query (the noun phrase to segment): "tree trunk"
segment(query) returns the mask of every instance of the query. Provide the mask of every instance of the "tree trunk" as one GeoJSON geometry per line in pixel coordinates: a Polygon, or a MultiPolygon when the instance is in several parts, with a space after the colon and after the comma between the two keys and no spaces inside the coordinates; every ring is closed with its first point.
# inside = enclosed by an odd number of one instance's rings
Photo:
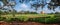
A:
{"type": "Polygon", "coordinates": [[[1,13],[0,16],[1,18],[1,13]]]}
{"type": "Polygon", "coordinates": [[[43,7],[42,5],[42,12],[41,10],[42,14],[44,14],[43,7]]]}
{"type": "Polygon", "coordinates": [[[0,16],[1,18],[1,13],[2,13],[0,9],[0,16]]]}
{"type": "Polygon", "coordinates": [[[13,6],[11,6],[12,8],[12,14],[14,18],[15,16],[15,10],[14,12],[13,6]]]}
{"type": "Polygon", "coordinates": [[[35,12],[37,13],[38,8],[36,6],[35,12]]]}

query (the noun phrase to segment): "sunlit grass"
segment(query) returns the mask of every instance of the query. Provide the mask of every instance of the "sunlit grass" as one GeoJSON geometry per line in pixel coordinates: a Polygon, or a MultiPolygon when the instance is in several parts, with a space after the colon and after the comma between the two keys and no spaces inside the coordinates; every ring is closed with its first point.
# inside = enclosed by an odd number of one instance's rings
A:
{"type": "MultiPolygon", "coordinates": [[[[15,14],[15,17],[23,16],[31,18],[30,17],[32,18],[35,17],[48,17],[49,16],[54,17],[53,13],[52,15],[44,14],[15,14]]],[[[13,17],[13,15],[11,14],[7,14],[9,15],[2,15],[2,17],[13,17]]]]}

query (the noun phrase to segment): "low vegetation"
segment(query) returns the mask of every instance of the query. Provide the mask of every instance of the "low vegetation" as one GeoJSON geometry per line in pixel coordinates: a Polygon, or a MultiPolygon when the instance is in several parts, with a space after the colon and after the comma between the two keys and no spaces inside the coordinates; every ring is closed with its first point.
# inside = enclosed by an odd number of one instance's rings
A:
{"type": "Polygon", "coordinates": [[[59,23],[60,21],[60,19],[59,14],[49,14],[51,15],[47,14],[40,14],[42,15],[38,14],[25,14],[23,15],[23,14],[17,17],[0,17],[0,21],[12,22],[15,21],[26,22],[28,21],[33,22],[45,23],[59,23]]]}

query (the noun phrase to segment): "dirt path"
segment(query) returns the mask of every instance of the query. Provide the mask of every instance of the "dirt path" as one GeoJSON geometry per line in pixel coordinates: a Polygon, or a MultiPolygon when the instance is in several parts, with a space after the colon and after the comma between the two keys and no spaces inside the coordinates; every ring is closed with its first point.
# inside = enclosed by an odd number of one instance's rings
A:
{"type": "Polygon", "coordinates": [[[60,24],[45,24],[34,22],[14,22],[10,23],[4,22],[0,22],[0,25],[60,25],[60,24]]]}

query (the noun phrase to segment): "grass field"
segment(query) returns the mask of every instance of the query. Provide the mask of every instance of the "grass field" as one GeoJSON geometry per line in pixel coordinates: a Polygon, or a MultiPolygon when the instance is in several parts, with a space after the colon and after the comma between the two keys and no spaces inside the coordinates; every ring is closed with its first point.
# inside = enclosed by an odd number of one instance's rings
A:
{"type": "MultiPolygon", "coordinates": [[[[0,20],[8,22],[17,21],[24,22],[29,21],[42,23],[56,23],[60,22],[60,19],[57,15],[55,18],[55,14],[15,14],[15,16],[14,18],[12,14],[8,14],[6,15],[1,15],[0,20]]],[[[60,15],[59,14],[59,16],[60,16],[60,15]]]]}
{"type": "MultiPolygon", "coordinates": [[[[28,18],[32,17],[30,18],[37,17],[44,17],[49,16],[54,17],[53,13],[52,15],[44,14],[15,14],[15,17],[23,16],[26,17],[30,17],[28,18]]],[[[13,15],[12,14],[9,14],[5,15],[0,15],[3,17],[13,17],[13,15]]]]}

